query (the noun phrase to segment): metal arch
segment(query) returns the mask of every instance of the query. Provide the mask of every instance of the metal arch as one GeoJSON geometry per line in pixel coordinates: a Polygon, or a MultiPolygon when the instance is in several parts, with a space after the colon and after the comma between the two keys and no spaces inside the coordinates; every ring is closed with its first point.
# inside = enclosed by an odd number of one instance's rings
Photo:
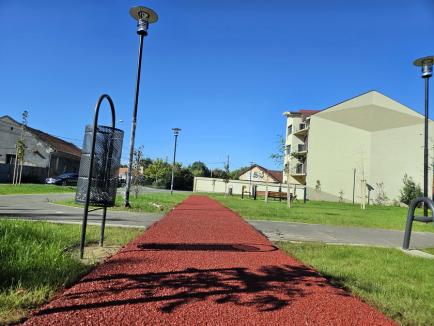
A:
{"type": "MultiPolygon", "coordinates": [[[[84,254],[84,250],[86,234],[87,223],[89,208],[90,195],[90,191],[92,179],[92,169],[94,161],[95,147],[97,129],[99,114],[100,107],[103,100],[106,99],[109,103],[111,111],[112,121],[112,128],[115,128],[116,121],[115,118],[115,109],[113,101],[108,94],[102,94],[99,98],[96,104],[95,109],[93,125],[92,138],[92,143],[90,155],[90,161],[88,175],[88,183],[86,191],[86,198],[83,217],[82,228],[81,240],[80,247],[80,258],[82,259],[84,254]]],[[[107,207],[103,207],[103,216],[101,228],[101,232],[100,245],[103,244],[105,224],[106,215],[107,207]]]]}
{"type": "Polygon", "coordinates": [[[407,221],[404,238],[403,247],[404,251],[409,249],[412,226],[414,220],[422,222],[430,222],[434,223],[434,202],[430,199],[426,197],[419,197],[414,199],[410,202],[408,212],[407,221]],[[415,210],[421,203],[425,203],[424,207],[428,207],[431,211],[431,217],[425,216],[414,216],[415,210]]]}

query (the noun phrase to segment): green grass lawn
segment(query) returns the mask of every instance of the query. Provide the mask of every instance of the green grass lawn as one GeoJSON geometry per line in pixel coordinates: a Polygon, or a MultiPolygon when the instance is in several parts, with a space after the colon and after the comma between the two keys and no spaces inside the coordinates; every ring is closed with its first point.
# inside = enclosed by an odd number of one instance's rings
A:
{"type": "MultiPolygon", "coordinates": [[[[161,193],[147,193],[138,195],[137,199],[134,195],[130,196],[130,200],[131,208],[125,208],[124,205],[122,196],[118,195],[116,199],[116,206],[109,209],[120,210],[138,212],[159,212],[166,213],[179,203],[186,199],[192,193],[175,193],[171,194],[167,192],[161,193]]],[[[55,201],[55,203],[64,205],[73,206],[78,206],[82,207],[82,204],[76,204],[72,198],[71,200],[55,201]]]]}
{"type": "Polygon", "coordinates": [[[434,255],[434,248],[426,248],[424,249],[423,250],[423,251],[428,253],[432,255],[434,255]]]}
{"type": "Polygon", "coordinates": [[[310,243],[297,244],[285,242],[279,242],[278,246],[305,263],[313,267],[336,284],[344,287],[399,323],[406,325],[432,325],[434,318],[434,260],[410,256],[396,249],[375,248],[329,245],[310,243]]]}
{"type": "Polygon", "coordinates": [[[75,192],[76,188],[72,186],[62,186],[43,184],[23,184],[19,185],[5,184],[0,184],[0,195],[28,194],[35,194],[56,193],[75,192]]]}
{"type": "MultiPolygon", "coordinates": [[[[227,207],[237,212],[243,217],[247,219],[265,220],[319,224],[325,224],[341,226],[347,226],[401,230],[405,229],[407,213],[407,208],[391,206],[376,206],[378,205],[367,206],[366,210],[361,210],[359,205],[355,205],[343,203],[316,201],[309,201],[305,204],[301,201],[295,201],[290,209],[288,209],[285,201],[282,202],[271,200],[266,204],[263,199],[254,200],[246,198],[246,200],[239,197],[225,197],[223,195],[211,194],[210,197],[219,201],[227,207]]],[[[413,230],[418,231],[434,232],[434,225],[414,221],[413,230]]]]}
{"type": "MultiPolygon", "coordinates": [[[[57,224],[45,222],[34,222],[14,220],[0,220],[0,325],[18,321],[24,317],[30,310],[46,302],[60,289],[74,282],[82,275],[87,273],[95,264],[79,261],[77,250],[80,239],[81,225],[75,225],[57,224]]],[[[123,245],[134,238],[144,230],[138,229],[106,227],[105,246],[123,245]]],[[[88,225],[87,237],[88,243],[96,243],[99,238],[99,226],[88,225]]]]}

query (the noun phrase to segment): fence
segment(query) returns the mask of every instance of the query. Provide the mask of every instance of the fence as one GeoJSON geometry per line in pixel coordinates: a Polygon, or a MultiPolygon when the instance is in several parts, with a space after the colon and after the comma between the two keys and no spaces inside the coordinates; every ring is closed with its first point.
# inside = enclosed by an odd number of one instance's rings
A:
{"type": "MultiPolygon", "coordinates": [[[[238,180],[230,180],[226,183],[224,179],[211,178],[201,177],[194,177],[193,192],[200,192],[223,193],[228,192],[228,189],[232,189],[232,194],[237,195],[241,195],[243,186],[245,187],[245,191],[249,191],[250,185],[254,186],[255,184],[257,187],[257,191],[266,191],[266,183],[262,182],[238,180]]],[[[305,186],[297,184],[290,184],[290,193],[295,194],[299,200],[304,198],[305,186]]],[[[282,184],[278,183],[268,183],[268,191],[279,191],[286,192],[287,186],[286,182],[282,184]]]]}

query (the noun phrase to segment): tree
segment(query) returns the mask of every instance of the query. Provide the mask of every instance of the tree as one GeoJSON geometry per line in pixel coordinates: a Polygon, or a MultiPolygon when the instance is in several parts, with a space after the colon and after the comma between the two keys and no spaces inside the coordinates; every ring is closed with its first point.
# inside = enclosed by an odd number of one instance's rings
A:
{"type": "Polygon", "coordinates": [[[225,170],[219,169],[214,169],[213,171],[212,169],[212,174],[213,178],[224,179],[228,178],[227,177],[227,172],[225,170]]]}
{"type": "Polygon", "coordinates": [[[276,149],[276,153],[271,154],[270,157],[279,167],[282,167],[284,163],[285,153],[285,149],[286,147],[285,142],[285,138],[281,135],[277,135],[278,139],[276,149]]]}
{"type": "Polygon", "coordinates": [[[140,163],[141,163],[143,154],[143,145],[138,148],[134,150],[133,154],[132,171],[131,170],[132,182],[133,190],[135,194],[136,199],[137,198],[139,193],[140,187],[143,183],[143,176],[142,172],[143,170],[140,163]]]}
{"type": "Polygon", "coordinates": [[[26,109],[22,114],[21,134],[20,139],[17,140],[16,145],[16,155],[14,167],[13,180],[13,184],[21,184],[22,173],[24,161],[25,154],[25,150],[26,146],[24,140],[24,132],[28,122],[28,112],[26,109]]]}
{"type": "MultiPolygon", "coordinates": [[[[230,177],[230,179],[237,180],[241,174],[250,169],[252,167],[248,166],[250,167],[242,167],[234,170],[229,173],[230,177]]],[[[216,170],[213,170],[213,177],[214,175],[214,171],[216,170]]]]}
{"type": "Polygon", "coordinates": [[[403,178],[403,187],[400,191],[400,201],[408,205],[410,201],[418,197],[422,197],[423,195],[420,185],[415,183],[413,179],[406,174],[405,174],[403,178]]]}
{"type": "Polygon", "coordinates": [[[210,175],[210,171],[207,166],[203,162],[199,161],[194,161],[189,167],[189,169],[194,176],[197,177],[207,177],[210,175]]]}
{"type": "MultiPolygon", "coordinates": [[[[175,170],[174,181],[174,188],[175,188],[179,190],[192,190],[193,188],[193,183],[194,177],[189,168],[185,168],[185,167],[180,166],[175,170]]],[[[170,182],[165,186],[170,189],[170,182]]]]}
{"type": "Polygon", "coordinates": [[[150,181],[156,186],[166,186],[167,182],[170,182],[171,166],[171,165],[161,159],[156,159],[145,169],[143,173],[146,180],[150,181]]]}

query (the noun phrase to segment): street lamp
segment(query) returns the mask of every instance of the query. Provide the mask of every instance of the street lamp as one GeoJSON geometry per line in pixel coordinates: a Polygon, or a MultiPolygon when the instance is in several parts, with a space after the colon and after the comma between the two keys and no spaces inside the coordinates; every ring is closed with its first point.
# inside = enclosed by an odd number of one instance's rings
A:
{"type": "Polygon", "coordinates": [[[181,130],[180,128],[172,128],[172,129],[174,133],[175,140],[174,141],[174,147],[173,162],[172,167],[171,184],[171,194],[173,194],[174,177],[174,173],[176,157],[177,139],[178,135],[181,130]]]}
{"type": "Polygon", "coordinates": [[[131,183],[132,165],[134,149],[135,134],[136,128],[137,114],[139,91],[141,71],[142,54],[143,46],[143,41],[144,37],[148,35],[147,31],[149,23],[155,23],[158,19],[157,14],[151,9],[145,7],[139,6],[130,8],[130,14],[137,22],[137,33],[139,36],[139,47],[138,62],[136,83],[135,96],[134,107],[132,119],[132,123],[130,141],[130,147],[128,167],[126,184],[125,197],[125,207],[130,207],[129,199],[131,183]]]}
{"type": "MultiPolygon", "coordinates": [[[[425,80],[425,110],[424,133],[424,185],[423,192],[424,197],[428,197],[428,122],[429,100],[429,79],[432,75],[432,69],[434,61],[434,56],[423,57],[418,59],[414,61],[414,65],[422,67],[422,76],[425,80]]],[[[424,204],[424,216],[427,216],[428,207],[424,204]]]]}

